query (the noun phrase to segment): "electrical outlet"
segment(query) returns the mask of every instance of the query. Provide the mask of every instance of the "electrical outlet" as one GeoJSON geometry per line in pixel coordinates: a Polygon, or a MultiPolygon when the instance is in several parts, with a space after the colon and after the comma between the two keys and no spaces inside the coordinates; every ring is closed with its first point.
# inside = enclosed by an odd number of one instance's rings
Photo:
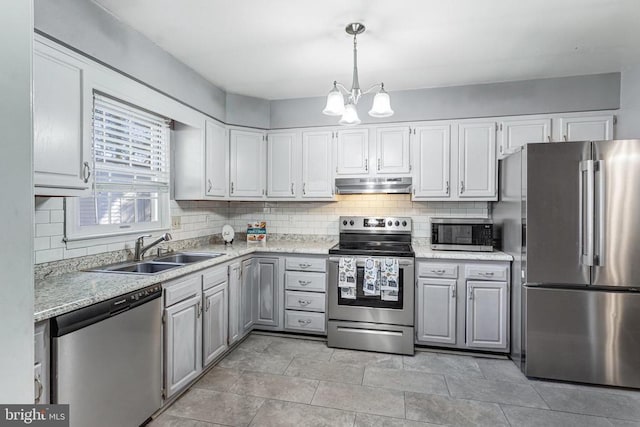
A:
{"type": "Polygon", "coordinates": [[[181,217],[179,216],[172,216],[172,224],[171,226],[172,230],[177,230],[181,229],[181,217]]]}

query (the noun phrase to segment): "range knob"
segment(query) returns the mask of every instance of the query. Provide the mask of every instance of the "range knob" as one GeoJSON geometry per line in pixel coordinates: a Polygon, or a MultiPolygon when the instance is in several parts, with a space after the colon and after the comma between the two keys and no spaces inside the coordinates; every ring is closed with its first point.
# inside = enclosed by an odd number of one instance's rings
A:
{"type": "Polygon", "coordinates": [[[402,221],[402,226],[405,227],[407,226],[407,221],[402,221]]]}
{"type": "Polygon", "coordinates": [[[395,224],[396,227],[399,226],[400,222],[399,224],[399,220],[398,222],[396,219],[395,224]]]}
{"type": "Polygon", "coordinates": [[[354,224],[354,220],[350,220],[349,223],[352,227],[354,224]]]}
{"type": "Polygon", "coordinates": [[[390,219],[387,223],[388,226],[392,226],[393,223],[390,219]]]}
{"type": "Polygon", "coordinates": [[[343,226],[346,226],[347,224],[347,220],[343,220],[342,224],[343,222],[343,226]]]}

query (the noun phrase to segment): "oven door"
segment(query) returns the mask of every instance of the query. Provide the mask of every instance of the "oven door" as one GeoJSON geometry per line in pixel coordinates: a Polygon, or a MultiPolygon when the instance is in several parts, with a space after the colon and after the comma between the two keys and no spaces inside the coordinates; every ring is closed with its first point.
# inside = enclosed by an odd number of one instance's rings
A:
{"type": "MultiPolygon", "coordinates": [[[[338,285],[339,269],[339,257],[329,257],[328,295],[329,301],[328,311],[330,320],[343,320],[357,322],[363,322],[414,326],[414,258],[399,258],[398,301],[384,301],[378,296],[371,296],[365,295],[362,288],[364,280],[364,265],[366,258],[356,258],[357,275],[356,286],[356,299],[350,299],[342,298],[338,285]]],[[[384,260],[381,256],[379,259],[384,260]]]]}

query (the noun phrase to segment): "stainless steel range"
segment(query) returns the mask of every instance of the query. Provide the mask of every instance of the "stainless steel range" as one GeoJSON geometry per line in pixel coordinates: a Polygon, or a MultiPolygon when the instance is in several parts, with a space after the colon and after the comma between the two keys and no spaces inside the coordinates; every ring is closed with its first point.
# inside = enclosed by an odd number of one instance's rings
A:
{"type": "Polygon", "coordinates": [[[328,346],[334,347],[414,355],[414,252],[411,245],[412,218],[392,217],[340,217],[340,242],[329,250],[329,269],[328,346]]]}

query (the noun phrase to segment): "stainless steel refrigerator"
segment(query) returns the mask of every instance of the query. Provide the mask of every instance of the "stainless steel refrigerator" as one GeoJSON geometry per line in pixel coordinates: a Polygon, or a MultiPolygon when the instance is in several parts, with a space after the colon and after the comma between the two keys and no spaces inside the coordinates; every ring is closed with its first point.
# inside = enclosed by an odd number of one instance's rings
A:
{"type": "Polygon", "coordinates": [[[640,388],[640,140],[608,141],[528,144],[521,150],[500,161],[500,198],[493,208],[493,221],[502,227],[503,250],[515,256],[512,271],[512,357],[527,376],[590,383],[640,388]]]}

